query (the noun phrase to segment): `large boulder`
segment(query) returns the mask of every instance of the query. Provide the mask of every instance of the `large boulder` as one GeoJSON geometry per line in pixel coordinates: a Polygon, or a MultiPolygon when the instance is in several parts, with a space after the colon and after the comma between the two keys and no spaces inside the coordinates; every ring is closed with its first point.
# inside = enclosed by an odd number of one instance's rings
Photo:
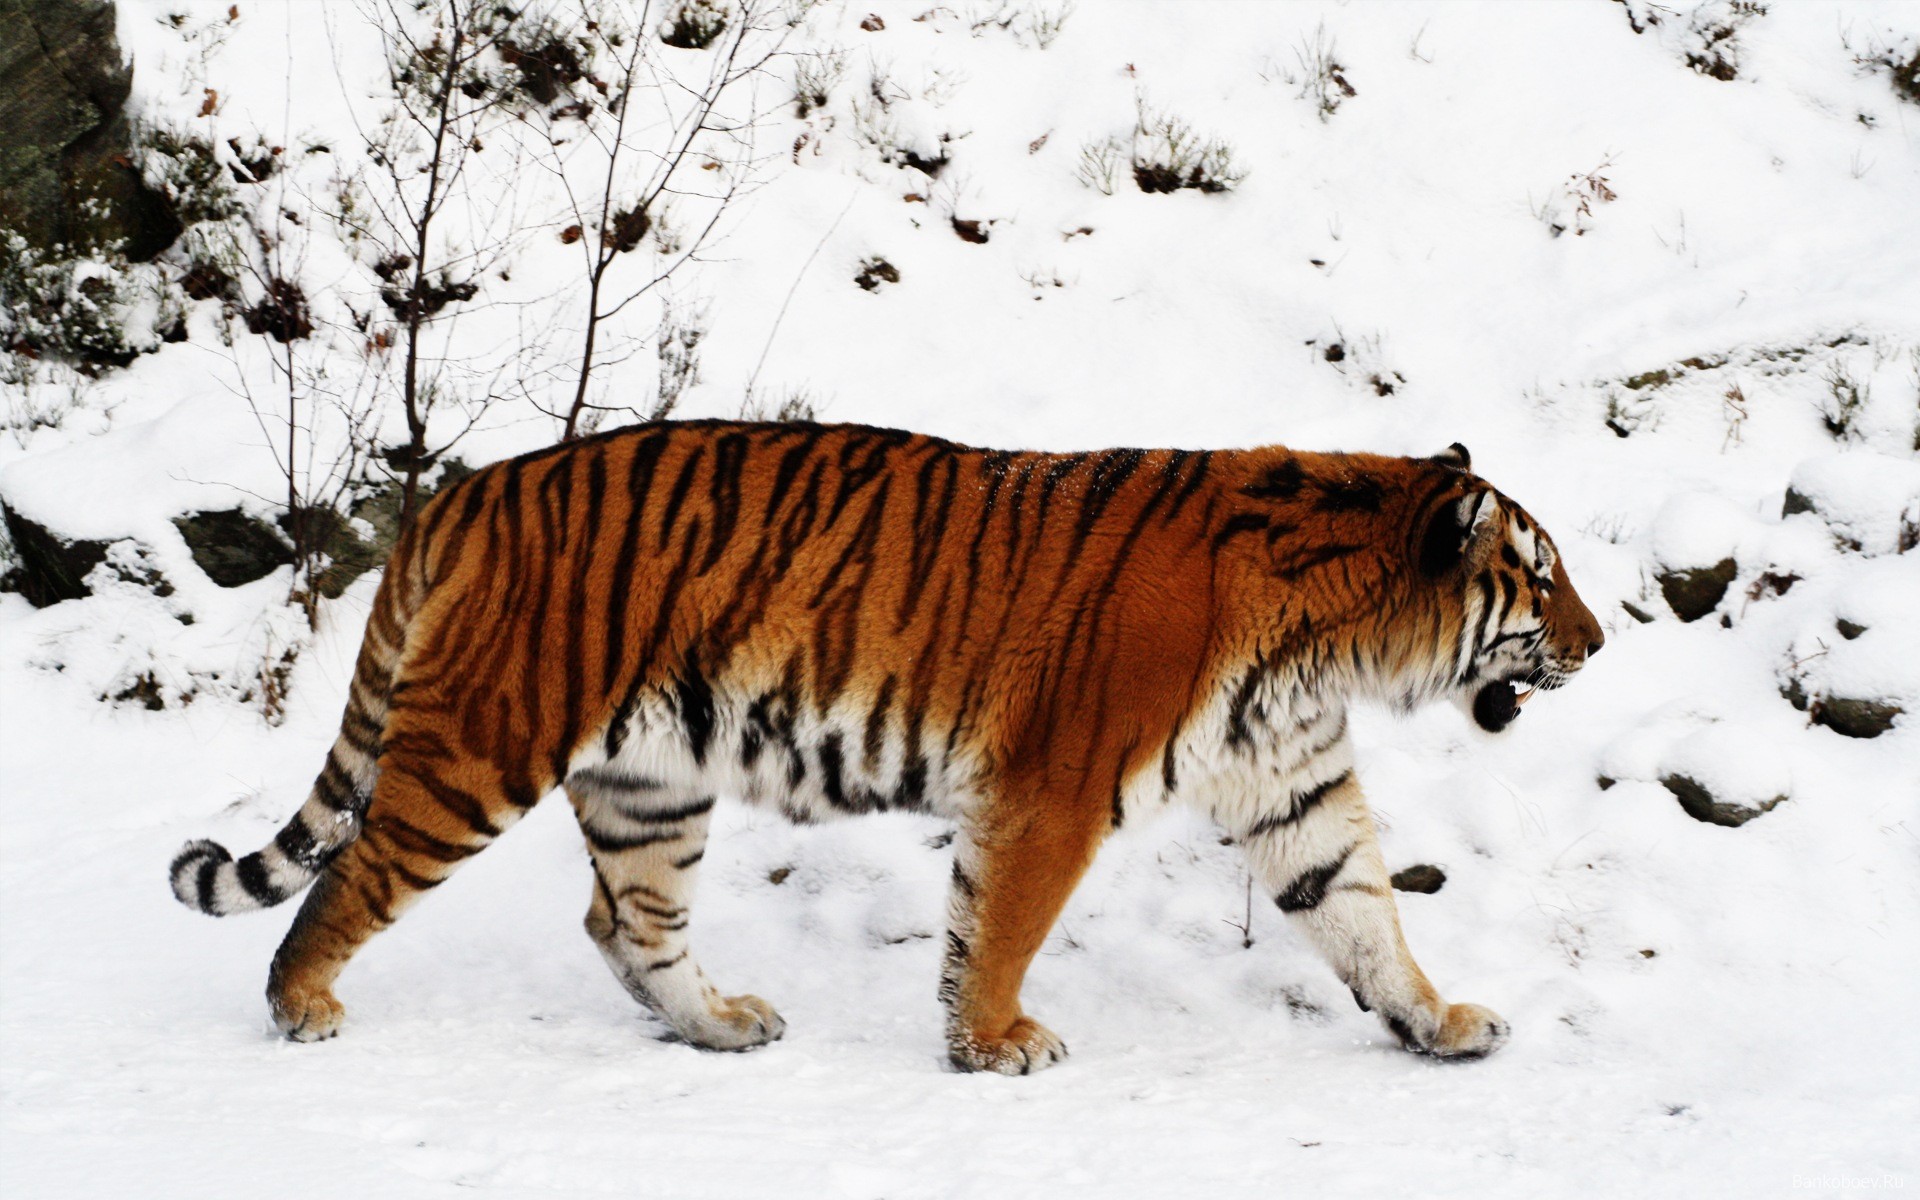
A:
{"type": "Polygon", "coordinates": [[[217,586],[235,587],[258,580],[293,561],[292,548],[270,523],[254,518],[239,508],[192,513],[173,519],[197,565],[217,586]]]}
{"type": "Polygon", "coordinates": [[[133,71],[122,59],[115,32],[115,7],[111,0],[0,0],[0,226],[11,227],[37,248],[102,246],[121,240],[128,259],[149,260],[177,238],[182,227],[164,198],[147,188],[129,159],[130,129],[125,107],[133,71]]]}
{"type": "Polygon", "coordinates": [[[81,598],[90,592],[83,580],[106,558],[109,542],[66,538],[15,511],[13,507],[0,502],[0,513],[11,548],[12,565],[0,579],[0,590],[17,591],[36,607],[45,607],[64,600],[81,598]]]}

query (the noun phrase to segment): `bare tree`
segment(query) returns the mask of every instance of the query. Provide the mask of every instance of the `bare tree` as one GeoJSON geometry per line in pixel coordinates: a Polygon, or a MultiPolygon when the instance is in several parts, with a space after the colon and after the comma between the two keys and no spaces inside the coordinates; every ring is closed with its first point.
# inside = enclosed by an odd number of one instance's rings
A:
{"type": "MultiPolygon", "coordinates": [[[[561,239],[578,247],[585,289],[577,356],[571,363],[572,393],[554,413],[567,440],[591,431],[605,413],[631,407],[596,405],[590,397],[596,371],[626,356],[631,339],[608,339],[608,326],[644,296],[659,290],[712,243],[729,208],[754,182],[759,164],[753,134],[759,120],[792,98],[778,89],[764,97],[741,85],[766,74],[801,11],[755,0],[727,8],[707,0],[681,0],[663,9],[648,3],[631,26],[591,3],[582,6],[581,31],[593,59],[610,64],[609,79],[592,78],[598,92],[550,111],[538,157],[559,181],[568,204],[561,239]],[[624,261],[637,262],[637,268],[615,270],[624,261]],[[654,253],[630,258],[645,245],[654,253]]],[[[699,304],[674,305],[664,297],[656,328],[662,383],[646,416],[658,420],[670,412],[693,373],[702,327],[699,304]]]]}
{"type": "Polygon", "coordinates": [[[546,8],[513,9],[481,0],[439,0],[422,4],[368,0],[361,9],[382,38],[389,95],[377,120],[358,128],[370,167],[345,187],[337,215],[355,240],[363,240],[374,249],[379,301],[391,315],[407,441],[383,455],[402,484],[401,522],[409,521],[419,503],[420,479],[453,440],[431,445],[428,433],[434,411],[451,400],[446,345],[456,307],[476,298],[486,274],[507,259],[523,235],[514,198],[514,137],[503,138],[508,161],[494,164],[477,197],[474,189],[489,142],[543,99],[554,82],[578,79],[578,62],[565,42],[543,43],[546,8]]]}

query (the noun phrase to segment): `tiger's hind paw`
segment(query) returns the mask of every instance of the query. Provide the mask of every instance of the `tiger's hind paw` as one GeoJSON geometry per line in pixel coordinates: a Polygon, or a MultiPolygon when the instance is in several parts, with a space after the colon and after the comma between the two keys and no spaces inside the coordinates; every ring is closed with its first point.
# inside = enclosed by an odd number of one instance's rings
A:
{"type": "Polygon", "coordinates": [[[1048,1028],[1023,1015],[1000,1037],[983,1037],[963,1030],[950,1037],[949,1061],[961,1071],[984,1071],[1010,1075],[1027,1075],[1064,1061],[1068,1054],[1066,1044],[1048,1028]]]}

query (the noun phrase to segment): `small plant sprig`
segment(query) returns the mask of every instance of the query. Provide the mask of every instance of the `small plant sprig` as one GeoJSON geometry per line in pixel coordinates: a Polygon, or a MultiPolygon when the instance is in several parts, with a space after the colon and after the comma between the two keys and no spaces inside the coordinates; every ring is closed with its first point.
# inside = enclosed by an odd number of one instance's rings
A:
{"type": "Polygon", "coordinates": [[[1135,181],[1140,190],[1150,193],[1169,193],[1190,188],[1211,195],[1229,192],[1245,179],[1246,171],[1235,164],[1231,147],[1222,140],[1199,136],[1188,122],[1170,113],[1152,108],[1143,98],[1139,100],[1130,161],[1135,181]]]}
{"type": "Polygon", "coordinates": [[[1595,167],[1585,172],[1574,172],[1547,200],[1530,206],[1533,216],[1547,226],[1551,236],[1558,237],[1570,229],[1576,236],[1582,236],[1594,226],[1596,208],[1619,199],[1606,173],[1613,167],[1613,157],[1609,155],[1595,167]]]}
{"type": "Polygon", "coordinates": [[[1747,406],[1748,400],[1740,384],[1734,381],[1723,393],[1723,411],[1727,424],[1727,431],[1723,440],[1722,453],[1732,446],[1736,446],[1742,443],[1743,428],[1749,416],[1747,406]]]}
{"type": "Polygon", "coordinates": [[[1085,143],[1081,148],[1075,174],[1076,178],[1087,187],[1109,196],[1113,195],[1121,164],[1127,159],[1127,147],[1123,138],[1108,136],[1085,143]]]}
{"type": "Polygon", "coordinates": [[[1303,39],[1294,51],[1300,74],[1287,73],[1288,83],[1298,82],[1300,97],[1313,103],[1319,120],[1327,123],[1345,100],[1357,96],[1357,90],[1346,78],[1346,67],[1338,60],[1334,41],[1326,32],[1324,25],[1318,25],[1311,36],[1303,39]]]}
{"type": "Polygon", "coordinates": [[[845,51],[838,49],[829,51],[804,53],[794,56],[794,80],[796,115],[803,119],[827,106],[834,90],[845,76],[845,51]]]}
{"type": "Polygon", "coordinates": [[[1858,440],[1860,434],[1858,423],[1866,408],[1870,397],[1870,383],[1854,376],[1845,361],[1836,358],[1821,376],[1828,392],[1818,405],[1825,429],[1838,441],[1858,440]]]}

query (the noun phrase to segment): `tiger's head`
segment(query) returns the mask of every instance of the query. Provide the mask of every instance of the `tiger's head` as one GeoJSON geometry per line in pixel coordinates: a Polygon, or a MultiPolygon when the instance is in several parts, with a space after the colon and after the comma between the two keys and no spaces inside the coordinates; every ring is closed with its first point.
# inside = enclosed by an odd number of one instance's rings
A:
{"type": "Polygon", "coordinates": [[[1471,473],[1468,450],[1457,442],[1432,460],[1458,474],[1458,487],[1444,492],[1425,516],[1418,549],[1419,571],[1460,604],[1457,643],[1453,648],[1450,695],[1484,731],[1499,732],[1510,726],[1535,690],[1561,688],[1605,642],[1601,626],[1576,592],[1550,536],[1524,509],[1471,473]]]}

